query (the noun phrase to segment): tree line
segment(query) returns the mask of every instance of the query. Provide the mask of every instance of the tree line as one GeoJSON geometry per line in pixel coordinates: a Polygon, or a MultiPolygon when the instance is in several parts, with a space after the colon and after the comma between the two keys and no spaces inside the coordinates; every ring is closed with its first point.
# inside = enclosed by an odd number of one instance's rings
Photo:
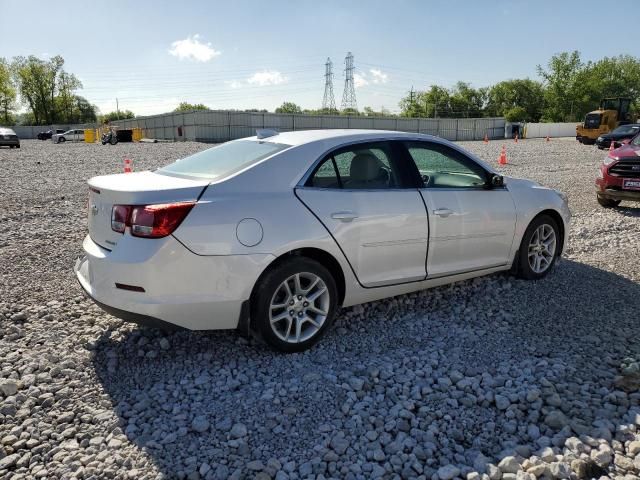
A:
{"type": "Polygon", "coordinates": [[[96,121],[97,107],[76,92],[82,88],[82,82],[73,74],[64,70],[64,58],[57,56],[45,60],[32,55],[27,57],[17,56],[10,61],[0,57],[0,123],[13,124],[19,121],[24,124],[43,125],[58,123],[82,123],[96,121]],[[18,99],[29,109],[25,114],[17,115],[18,99]]]}
{"type": "Polygon", "coordinates": [[[452,89],[434,85],[422,91],[411,91],[400,101],[401,115],[409,117],[503,117],[510,121],[547,122],[567,122],[582,121],[586,113],[597,108],[603,97],[627,97],[632,99],[632,114],[640,115],[640,59],[629,55],[621,55],[614,57],[605,57],[599,60],[584,62],[578,51],[555,54],[545,66],[537,65],[538,81],[527,78],[506,80],[491,86],[475,89],[467,82],[457,82],[452,89]]]}

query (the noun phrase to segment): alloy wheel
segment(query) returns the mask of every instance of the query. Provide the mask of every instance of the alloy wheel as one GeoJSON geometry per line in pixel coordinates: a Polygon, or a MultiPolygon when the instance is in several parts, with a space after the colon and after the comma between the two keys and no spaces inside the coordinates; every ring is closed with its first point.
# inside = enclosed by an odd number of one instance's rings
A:
{"type": "Polygon", "coordinates": [[[538,274],[545,272],[552,264],[556,250],[556,234],[554,228],[548,224],[542,224],[536,228],[531,238],[528,248],[528,257],[529,265],[532,271],[538,274]]]}
{"type": "Polygon", "coordinates": [[[326,320],[329,313],[331,299],[329,291],[323,279],[313,273],[301,272],[290,276],[278,286],[271,300],[269,315],[271,329],[279,339],[291,343],[298,343],[306,341],[312,337],[319,331],[326,320]]]}

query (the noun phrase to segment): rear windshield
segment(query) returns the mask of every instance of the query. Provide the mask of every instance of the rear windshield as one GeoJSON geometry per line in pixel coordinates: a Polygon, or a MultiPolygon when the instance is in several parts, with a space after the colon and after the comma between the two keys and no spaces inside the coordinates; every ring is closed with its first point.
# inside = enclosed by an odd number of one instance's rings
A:
{"type": "Polygon", "coordinates": [[[637,132],[640,127],[634,126],[621,126],[617,128],[611,133],[620,134],[633,134],[637,132]]]}
{"type": "Polygon", "coordinates": [[[179,160],[158,170],[158,173],[174,174],[184,176],[212,179],[227,176],[291,146],[289,145],[247,140],[239,140],[225,143],[179,160]]]}

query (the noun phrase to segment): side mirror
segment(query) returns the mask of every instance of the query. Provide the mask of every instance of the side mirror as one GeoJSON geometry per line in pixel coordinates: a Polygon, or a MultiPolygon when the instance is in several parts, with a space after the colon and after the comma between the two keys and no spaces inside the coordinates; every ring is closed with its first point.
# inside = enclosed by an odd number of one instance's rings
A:
{"type": "Polygon", "coordinates": [[[619,142],[624,145],[625,145],[630,143],[631,139],[626,139],[622,140],[622,142],[619,142]]]}
{"type": "Polygon", "coordinates": [[[491,188],[496,188],[504,186],[504,179],[502,175],[496,173],[492,173],[489,177],[488,187],[491,188]]]}

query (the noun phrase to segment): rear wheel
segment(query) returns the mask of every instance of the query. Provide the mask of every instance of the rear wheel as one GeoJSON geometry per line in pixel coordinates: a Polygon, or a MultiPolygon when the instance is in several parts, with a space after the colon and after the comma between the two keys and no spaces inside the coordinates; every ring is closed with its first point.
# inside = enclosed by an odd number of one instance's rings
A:
{"type": "Polygon", "coordinates": [[[251,313],[255,328],[270,347],[283,352],[298,352],[308,349],[316,343],[330,326],[334,318],[338,297],[336,283],[329,271],[322,265],[314,260],[303,257],[294,257],[275,265],[260,281],[260,285],[252,298],[251,313]]]}
{"type": "Polygon", "coordinates": [[[616,200],[608,198],[603,197],[599,195],[598,194],[597,199],[598,203],[603,207],[608,208],[614,208],[618,206],[621,202],[621,200],[616,200]]]}
{"type": "Polygon", "coordinates": [[[560,238],[558,225],[554,219],[547,215],[539,215],[530,224],[524,234],[518,254],[518,267],[516,271],[518,276],[525,279],[534,280],[541,279],[549,273],[556,260],[560,246],[560,238]]]}

